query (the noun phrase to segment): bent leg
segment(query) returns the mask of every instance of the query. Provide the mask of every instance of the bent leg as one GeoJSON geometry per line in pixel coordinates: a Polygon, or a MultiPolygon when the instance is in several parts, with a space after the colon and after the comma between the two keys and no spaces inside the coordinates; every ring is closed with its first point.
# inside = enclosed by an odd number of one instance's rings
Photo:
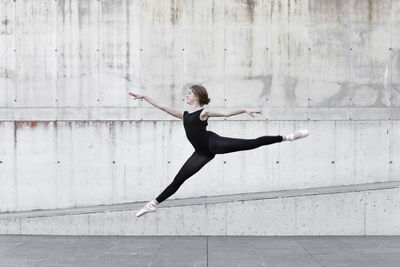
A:
{"type": "Polygon", "coordinates": [[[275,143],[282,142],[283,139],[281,135],[275,136],[263,136],[253,139],[244,139],[223,137],[216,135],[210,139],[209,148],[212,153],[217,154],[222,154],[234,152],[239,151],[254,149],[264,145],[269,145],[275,143]]]}
{"type": "Polygon", "coordinates": [[[186,180],[197,172],[207,163],[215,157],[215,155],[207,155],[199,153],[195,151],[184,164],[179,171],[172,182],[166,188],[156,199],[160,203],[175,193],[178,189],[186,180]]]}

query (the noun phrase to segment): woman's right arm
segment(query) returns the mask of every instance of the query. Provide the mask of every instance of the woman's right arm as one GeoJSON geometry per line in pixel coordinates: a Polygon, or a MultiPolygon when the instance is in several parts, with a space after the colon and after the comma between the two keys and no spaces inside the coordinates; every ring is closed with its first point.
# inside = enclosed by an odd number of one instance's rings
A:
{"type": "Polygon", "coordinates": [[[144,99],[149,103],[158,108],[166,112],[171,115],[181,119],[183,118],[183,112],[177,109],[176,109],[162,105],[157,102],[148,96],[136,94],[131,92],[128,94],[135,97],[135,99],[139,99],[143,98],[144,99]]]}

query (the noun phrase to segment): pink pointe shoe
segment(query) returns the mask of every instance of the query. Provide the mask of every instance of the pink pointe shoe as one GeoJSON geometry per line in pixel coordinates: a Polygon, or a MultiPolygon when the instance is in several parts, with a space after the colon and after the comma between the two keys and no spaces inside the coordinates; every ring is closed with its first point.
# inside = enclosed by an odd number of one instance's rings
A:
{"type": "Polygon", "coordinates": [[[302,130],[299,130],[297,131],[293,134],[286,135],[286,139],[288,139],[285,141],[292,141],[307,137],[309,135],[309,131],[306,129],[302,130]]]}
{"type": "Polygon", "coordinates": [[[157,209],[157,205],[155,201],[156,200],[151,200],[153,201],[148,202],[143,208],[136,213],[136,216],[139,217],[147,213],[155,212],[157,209]]]}

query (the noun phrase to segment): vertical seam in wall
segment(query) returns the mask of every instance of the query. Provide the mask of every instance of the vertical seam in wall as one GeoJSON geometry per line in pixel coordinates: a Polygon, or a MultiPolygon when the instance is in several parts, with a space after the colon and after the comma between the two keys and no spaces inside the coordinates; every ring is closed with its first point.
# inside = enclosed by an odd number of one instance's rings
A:
{"type": "MultiPolygon", "coordinates": [[[[390,68],[389,84],[389,88],[390,106],[390,110],[392,110],[392,105],[393,101],[392,96],[392,67],[393,49],[393,16],[394,10],[393,5],[394,5],[392,0],[392,4],[391,8],[392,12],[391,18],[390,35],[390,49],[391,47],[390,54],[390,64],[389,68],[390,68]]],[[[390,117],[392,117],[392,112],[390,112],[390,117]]]]}
{"type": "Polygon", "coordinates": [[[295,233],[296,235],[300,235],[299,231],[300,233],[300,231],[298,223],[298,204],[297,202],[298,198],[294,198],[294,202],[295,216],[295,233]]]}
{"type": "Polygon", "coordinates": [[[59,165],[61,164],[58,164],[58,129],[57,121],[55,121],[53,125],[56,127],[54,127],[55,133],[55,157],[56,155],[55,161],[57,161],[52,164],[56,164],[56,185],[56,197],[55,195],[56,201],[56,208],[59,208],[59,171],[59,165]]]}
{"type": "MultiPolygon", "coordinates": [[[[224,87],[223,85],[224,91],[224,97],[223,105],[225,110],[226,108],[226,67],[227,53],[226,34],[226,0],[224,0],[223,11],[224,21],[223,25],[224,37],[223,41],[224,45],[223,46],[224,50],[222,51],[224,54],[223,69],[223,79],[224,87]]],[[[222,175],[223,177],[223,185],[225,185],[225,177],[226,163],[225,165],[226,159],[226,155],[222,155],[223,163],[222,175]]],[[[226,126],[226,116],[222,122],[223,127],[222,128],[223,133],[225,134],[226,126]]],[[[226,226],[226,231],[228,232],[227,228],[226,226]]]]}
{"type": "Polygon", "coordinates": [[[333,121],[334,125],[334,144],[333,159],[334,163],[332,164],[333,166],[333,185],[336,185],[336,151],[337,145],[336,147],[337,141],[337,121],[333,121]]]}
{"type": "MultiPolygon", "coordinates": [[[[347,48],[349,52],[350,59],[349,74],[348,81],[349,79],[349,83],[350,87],[352,83],[351,81],[352,77],[353,62],[352,43],[352,1],[350,1],[350,8],[349,31],[350,31],[349,35],[350,39],[350,48],[347,48]]],[[[351,104],[354,93],[354,86],[352,86],[350,92],[350,97],[348,101],[348,114],[350,121],[351,119],[351,104]]]]}
{"type": "Polygon", "coordinates": [[[366,213],[367,199],[366,194],[367,194],[366,192],[368,191],[364,191],[363,193],[364,199],[364,236],[366,236],[367,229],[365,228],[367,227],[366,222],[366,213]]]}
{"type": "MultiPolygon", "coordinates": [[[[184,17],[183,6],[182,1],[180,1],[180,8],[181,16],[179,22],[180,29],[181,33],[181,45],[180,49],[181,55],[181,66],[180,81],[180,85],[179,90],[180,88],[180,94],[182,94],[183,75],[184,57],[184,46],[183,29],[183,25],[182,27],[183,21],[183,15],[184,17]]],[[[184,104],[184,97],[182,100],[182,104],[184,104]]]]}
{"type": "Polygon", "coordinates": [[[14,0],[14,51],[15,69],[17,72],[17,76],[15,80],[15,86],[14,105],[18,104],[17,103],[18,89],[18,80],[17,57],[17,18],[17,4],[16,0],[14,0]]]}
{"type": "Polygon", "coordinates": [[[226,96],[226,56],[227,52],[226,43],[226,0],[224,0],[224,7],[223,11],[224,17],[224,27],[223,25],[224,33],[224,52],[223,50],[224,56],[224,108],[226,108],[226,100],[225,102],[226,96]]]}
{"type": "Polygon", "coordinates": [[[99,119],[99,115],[100,97],[100,1],[102,0],[97,0],[98,7],[97,8],[97,17],[98,15],[97,22],[97,70],[98,74],[97,79],[97,94],[96,98],[97,114],[97,119],[99,119]]]}
{"type": "Polygon", "coordinates": [[[393,127],[393,121],[390,121],[390,128],[388,136],[389,140],[388,144],[389,148],[388,147],[389,157],[389,170],[388,174],[389,176],[389,180],[391,180],[395,177],[392,176],[392,168],[393,152],[392,145],[391,145],[393,141],[393,135],[392,133],[394,128],[393,127]]]}
{"type": "MultiPolygon", "coordinates": [[[[309,40],[309,29],[310,23],[308,19],[305,26],[306,30],[306,40],[307,46],[306,48],[307,54],[307,96],[307,119],[310,120],[310,108],[311,104],[310,95],[310,72],[311,54],[311,46],[309,40]]],[[[309,19],[309,13],[308,15],[309,8],[307,11],[307,16],[309,19]]]]}
{"type": "Polygon", "coordinates": [[[55,49],[56,61],[55,59],[56,67],[56,80],[55,84],[56,88],[55,96],[56,106],[56,120],[58,120],[59,110],[59,99],[58,101],[59,95],[58,76],[58,34],[58,1],[56,0],[54,1],[55,7],[55,17],[56,15],[55,22],[55,26],[56,30],[55,37],[55,49]]]}
{"type": "MultiPolygon", "coordinates": [[[[14,117],[14,188],[15,192],[14,197],[14,209],[17,210],[18,208],[18,183],[17,162],[17,123],[14,117]]],[[[14,46],[14,51],[15,69],[18,73],[18,69],[17,50],[17,3],[18,2],[14,1],[14,13],[15,17],[14,19],[15,23],[14,40],[15,41],[14,46]]],[[[15,84],[15,96],[14,105],[17,106],[18,86],[18,75],[17,73],[17,76],[15,84]]]]}
{"type": "Polygon", "coordinates": [[[56,38],[55,36],[56,41],[55,43],[56,49],[55,53],[56,53],[56,102],[56,121],[54,122],[55,130],[55,154],[56,158],[54,164],[56,164],[56,207],[59,208],[59,170],[58,157],[59,159],[58,150],[58,129],[57,124],[59,112],[59,102],[58,100],[59,96],[58,75],[58,47],[58,31],[59,33],[58,26],[58,4],[57,0],[54,1],[55,5],[55,13],[56,17],[55,21],[56,25],[56,38]]]}
{"type": "MultiPolygon", "coordinates": [[[[139,19],[139,80],[139,85],[141,85],[142,77],[142,38],[142,23],[141,16],[142,2],[143,1],[139,0],[139,15],[138,13],[139,19]]],[[[140,119],[140,121],[143,117],[142,110],[142,105],[143,99],[140,99],[139,103],[140,119]]]]}

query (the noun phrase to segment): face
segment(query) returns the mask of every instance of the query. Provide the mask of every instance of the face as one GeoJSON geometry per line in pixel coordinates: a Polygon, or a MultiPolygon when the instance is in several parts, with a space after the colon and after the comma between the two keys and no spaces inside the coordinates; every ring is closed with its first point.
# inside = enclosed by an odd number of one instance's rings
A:
{"type": "Polygon", "coordinates": [[[192,89],[190,89],[187,91],[186,98],[186,103],[190,105],[194,104],[197,100],[198,103],[198,97],[193,93],[192,89]]]}

